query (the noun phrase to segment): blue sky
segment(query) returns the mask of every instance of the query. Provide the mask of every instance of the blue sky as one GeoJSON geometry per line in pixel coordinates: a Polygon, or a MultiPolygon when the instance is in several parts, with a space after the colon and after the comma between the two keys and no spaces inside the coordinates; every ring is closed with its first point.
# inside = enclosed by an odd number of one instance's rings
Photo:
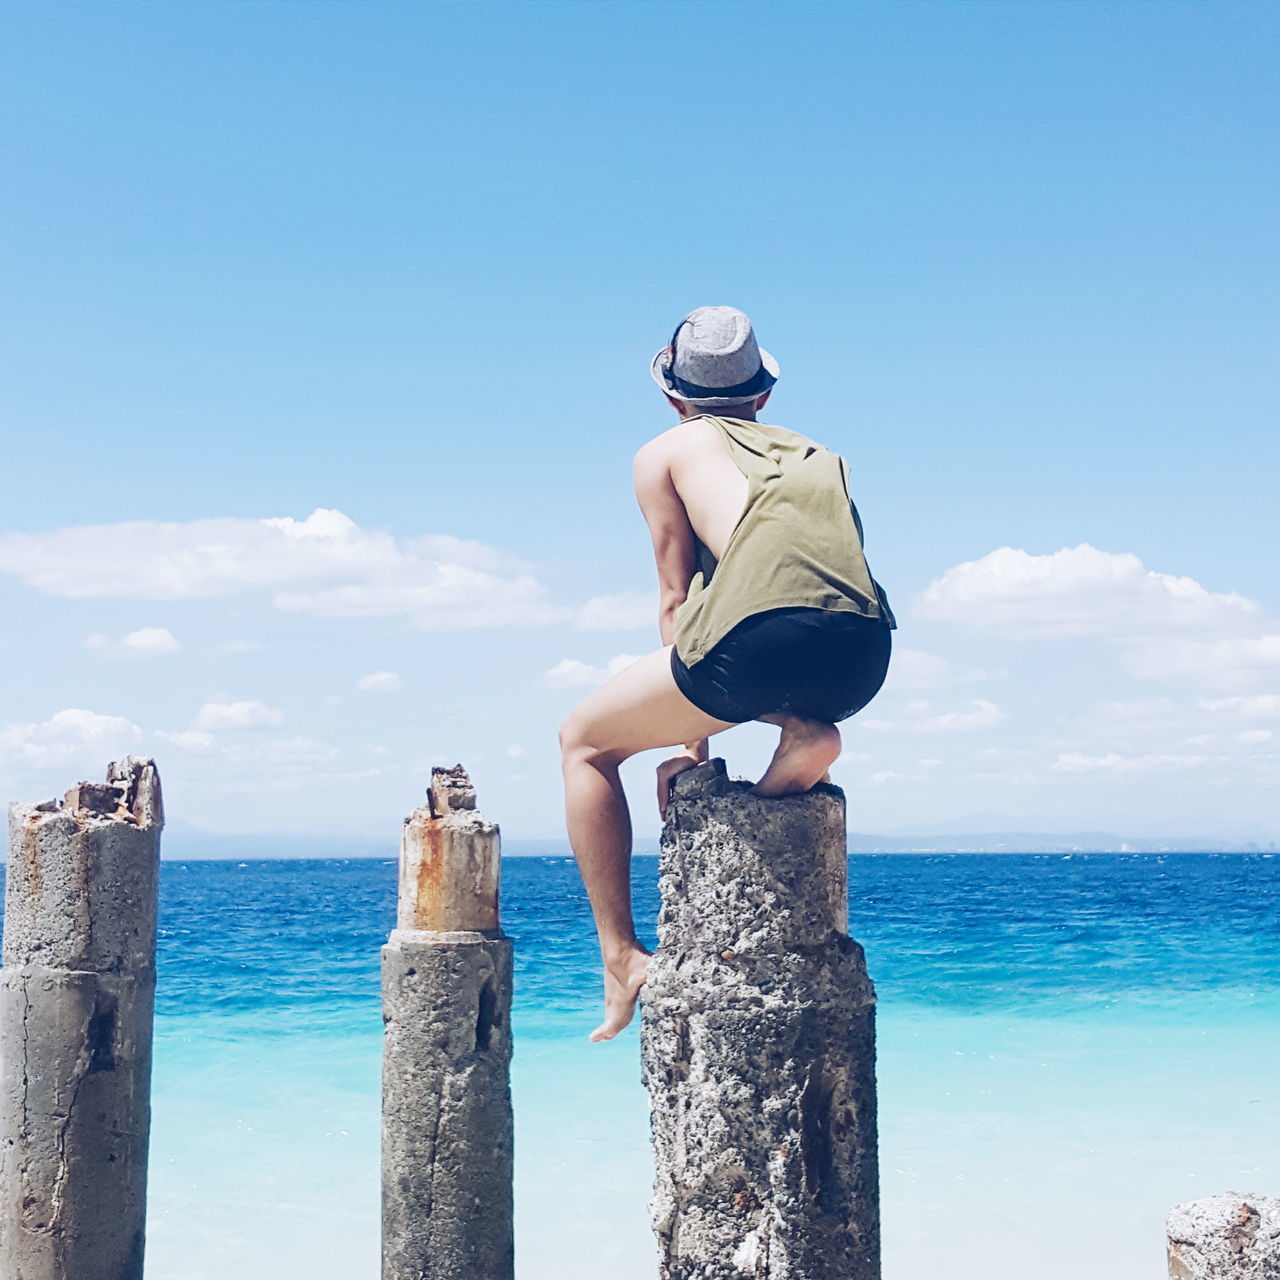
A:
{"type": "MultiPolygon", "coordinates": [[[[631,453],[671,420],[646,371],[679,316],[707,302],[743,307],[783,368],[768,416],[847,455],[872,563],[901,621],[890,683],[848,729],[837,771],[857,830],[1095,829],[1273,839],[1280,714],[1280,598],[1276,573],[1277,7],[1273,5],[984,3],[71,4],[18,2],[0,13],[6,174],[4,496],[0,516],[0,781],[6,799],[44,799],[128,749],[156,756],[172,820],[218,831],[390,833],[418,801],[432,761],[469,764],[486,808],[511,835],[555,836],[561,825],[555,731],[561,716],[613,662],[657,646],[648,540],[628,486],[631,453]]],[[[772,733],[752,725],[721,743],[735,771],[760,767],[772,733]]],[[[655,830],[646,757],[632,768],[639,830],[655,830]]]]}

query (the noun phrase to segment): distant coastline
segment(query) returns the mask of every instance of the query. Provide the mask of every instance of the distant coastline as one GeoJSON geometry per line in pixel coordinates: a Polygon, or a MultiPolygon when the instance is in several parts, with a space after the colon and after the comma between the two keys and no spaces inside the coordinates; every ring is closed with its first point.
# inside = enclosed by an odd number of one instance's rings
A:
{"type": "Polygon", "coordinates": [[[1000,854],[1073,853],[1162,854],[1167,853],[1278,853],[1280,846],[1276,841],[1228,841],[1217,838],[1200,837],[1187,839],[1128,838],[1109,833],[978,833],[974,834],[888,837],[849,832],[848,847],[851,853],[1000,854]]]}
{"type": "MultiPolygon", "coordinates": [[[[1174,839],[1124,837],[1107,832],[1044,833],[1031,832],[907,835],[891,836],[849,832],[848,847],[850,854],[1192,854],[1280,854],[1280,841],[1231,841],[1206,837],[1174,839]]],[[[240,861],[325,859],[397,859],[399,846],[393,838],[325,835],[221,833],[203,832],[185,828],[162,837],[162,860],[169,862],[217,860],[240,861]]],[[[572,857],[571,851],[564,837],[529,838],[509,837],[502,842],[505,857],[572,857]]],[[[637,837],[635,854],[638,858],[657,855],[658,837],[637,837]]]]}

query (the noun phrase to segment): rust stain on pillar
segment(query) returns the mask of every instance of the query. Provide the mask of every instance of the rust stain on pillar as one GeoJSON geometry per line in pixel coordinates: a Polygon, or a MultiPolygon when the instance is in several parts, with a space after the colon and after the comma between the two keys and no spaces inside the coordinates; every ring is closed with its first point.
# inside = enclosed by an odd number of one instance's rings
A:
{"type": "Polygon", "coordinates": [[[509,1074],[511,1051],[512,943],[501,932],[498,913],[500,850],[499,828],[480,814],[465,769],[433,769],[427,802],[404,821],[396,925],[382,951],[383,1018],[382,1280],[512,1280],[514,1269],[513,1206],[513,1126],[509,1074]]]}
{"type": "Polygon", "coordinates": [[[476,810],[475,790],[461,765],[448,769],[434,768],[427,803],[405,820],[402,835],[397,928],[404,930],[495,930],[499,923],[499,878],[497,828],[476,810]]]}

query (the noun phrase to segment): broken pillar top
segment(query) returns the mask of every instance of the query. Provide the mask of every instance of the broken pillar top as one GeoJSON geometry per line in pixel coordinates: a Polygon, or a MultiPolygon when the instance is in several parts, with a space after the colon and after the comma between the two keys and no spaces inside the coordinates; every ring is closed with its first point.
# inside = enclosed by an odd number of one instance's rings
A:
{"type": "Polygon", "coordinates": [[[676,776],[663,830],[661,866],[662,910],[658,928],[665,945],[758,953],[819,945],[848,931],[846,810],[843,790],[821,782],[807,792],[781,797],[757,796],[750,780],[729,778],[724,761],[717,757],[676,776]]]}
{"type": "Polygon", "coordinates": [[[671,793],[673,800],[735,795],[741,801],[768,807],[780,804],[802,807],[813,802],[816,797],[829,797],[839,802],[844,800],[844,791],[833,783],[816,783],[810,791],[793,796],[779,797],[760,797],[753,794],[754,785],[749,779],[729,777],[724,759],[716,757],[701,763],[679,774],[674,778],[671,793]]]}
{"type": "Polygon", "coordinates": [[[449,768],[433,767],[427,793],[428,803],[415,810],[405,821],[402,829],[397,924],[399,930],[438,932],[474,931],[491,932],[499,930],[499,887],[500,839],[498,827],[477,811],[475,790],[462,764],[449,768]]]}
{"type": "Polygon", "coordinates": [[[475,789],[465,768],[459,764],[449,768],[438,766],[432,768],[430,785],[428,789],[429,802],[434,816],[442,817],[451,812],[473,810],[476,806],[475,789]]]}
{"type": "Polygon", "coordinates": [[[3,946],[6,965],[35,963],[100,973],[154,962],[155,894],[163,813],[159,775],[153,759],[128,755],[107,765],[105,781],[80,781],[68,788],[63,799],[9,806],[9,842],[3,946]]]}
{"type": "Polygon", "coordinates": [[[107,762],[105,781],[78,781],[68,788],[62,800],[54,799],[28,805],[13,804],[11,808],[18,820],[30,824],[48,821],[47,815],[70,817],[79,823],[100,819],[128,823],[139,827],[162,826],[164,819],[159,776],[153,758],[128,755],[117,761],[107,762]]]}
{"type": "Polygon", "coordinates": [[[1269,1280],[1280,1273],[1280,1198],[1231,1191],[1179,1204],[1167,1213],[1166,1224],[1170,1275],[1180,1280],[1209,1280],[1213,1277],[1228,1276],[1242,1280],[1269,1280]]]}

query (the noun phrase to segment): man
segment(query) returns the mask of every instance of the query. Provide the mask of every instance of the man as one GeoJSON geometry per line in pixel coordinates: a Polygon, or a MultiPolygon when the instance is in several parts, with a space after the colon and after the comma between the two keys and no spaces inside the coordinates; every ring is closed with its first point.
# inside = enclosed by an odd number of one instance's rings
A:
{"type": "Polygon", "coordinates": [[[846,460],[804,436],[757,421],[780,371],[774,358],[758,346],[749,318],[732,307],[702,307],[684,318],[650,370],[681,421],[640,449],[634,460],[635,492],[652,537],[660,587],[659,626],[663,647],[624,670],[580,703],[561,727],[568,832],[595,916],[605,969],[605,1021],[590,1034],[591,1041],[610,1040],[631,1021],[650,955],[636,939],[630,901],[631,825],[618,767],[636,752],[674,745],[682,749],[658,768],[658,806],[664,816],[673,777],[708,757],[707,738],[744,721],[761,720],[779,726],[781,741],[755,793],[775,797],[806,791],[823,778],[842,747],[837,724],[867,704],[885,680],[895,620],[862,555],[862,525],[848,493],[846,460]]]}

